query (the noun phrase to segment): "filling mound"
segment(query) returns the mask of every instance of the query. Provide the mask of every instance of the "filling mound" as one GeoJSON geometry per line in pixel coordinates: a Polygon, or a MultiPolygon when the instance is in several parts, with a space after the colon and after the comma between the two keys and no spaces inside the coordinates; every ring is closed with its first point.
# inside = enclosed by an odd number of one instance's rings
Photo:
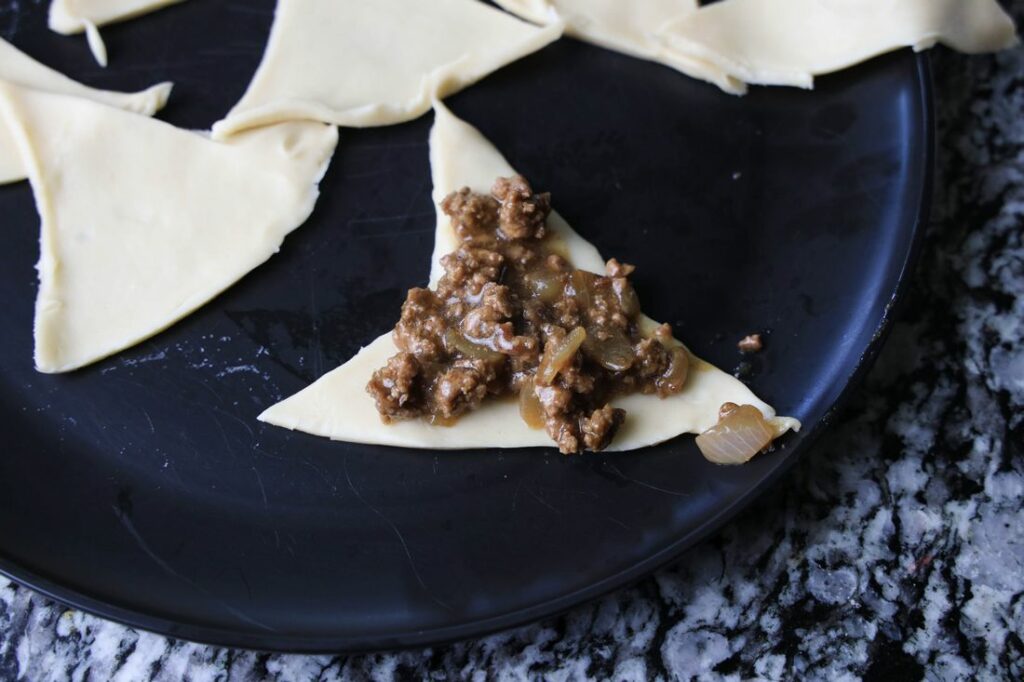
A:
{"type": "Polygon", "coordinates": [[[627,414],[609,403],[617,395],[639,392],[665,397],[683,390],[690,365],[687,351],[672,339],[671,327],[662,324],[651,337],[640,333],[640,304],[629,277],[635,268],[612,259],[607,263],[605,277],[576,269],[561,255],[558,240],[545,229],[552,202],[549,194],[536,194],[524,177],[498,178],[489,194],[477,194],[465,188],[447,196],[441,205],[460,242],[458,249],[441,259],[445,272],[436,289],[410,289],[393,336],[399,352],[375,372],[367,387],[384,422],[420,418],[448,426],[489,397],[518,396],[521,416],[532,428],[544,428],[564,454],[602,450],[610,444],[627,414]]]}

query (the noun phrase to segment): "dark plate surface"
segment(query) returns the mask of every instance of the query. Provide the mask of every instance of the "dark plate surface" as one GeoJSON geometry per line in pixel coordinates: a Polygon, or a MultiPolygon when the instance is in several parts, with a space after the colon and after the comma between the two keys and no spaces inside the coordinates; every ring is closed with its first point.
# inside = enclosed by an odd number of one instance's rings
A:
{"type": "MultiPolygon", "coordinates": [[[[907,51],[822,80],[815,92],[763,88],[737,99],[658,66],[564,40],[450,99],[452,110],[481,129],[537,187],[552,191],[557,209],[604,253],[638,264],[637,286],[648,314],[670,322],[697,353],[730,371],[741,362],[734,343],[752,330],[771,331],[766,351],[750,360],[750,383],[760,395],[807,426],[777,451],[742,467],[718,468],[704,461],[689,436],[636,453],[565,458],[553,450],[436,453],[340,444],[259,424],[256,414],[336,366],[394,323],[406,289],[426,281],[433,228],[427,141],[431,115],[399,127],[343,132],[317,211],[272,260],[198,312],[145,344],[70,376],[44,376],[33,371],[31,336],[38,229],[28,185],[0,188],[7,245],[0,252],[0,416],[0,571],[77,607],[174,636],[249,647],[297,650],[363,650],[415,645],[469,636],[539,618],[636,579],[673,557],[739,510],[795,460],[875,350],[920,234],[930,177],[930,98],[926,63],[907,51]]],[[[23,50],[91,85],[132,88],[169,78],[179,85],[163,118],[181,126],[208,127],[240,96],[261,54],[274,3],[204,0],[104,30],[113,63],[107,72],[92,66],[83,40],[49,34],[41,5],[0,17],[0,27],[23,50]]]]}

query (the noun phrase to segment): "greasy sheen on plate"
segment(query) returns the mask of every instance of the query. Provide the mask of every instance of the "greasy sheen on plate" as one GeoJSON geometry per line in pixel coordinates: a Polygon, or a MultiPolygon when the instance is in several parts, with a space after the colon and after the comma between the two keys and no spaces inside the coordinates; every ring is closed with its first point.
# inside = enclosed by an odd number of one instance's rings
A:
{"type": "Polygon", "coordinates": [[[612,397],[637,392],[665,397],[683,391],[689,368],[689,356],[683,347],[672,342],[670,327],[661,325],[651,339],[640,333],[640,303],[628,278],[634,267],[608,260],[605,277],[573,268],[547,233],[546,222],[552,208],[549,194],[536,194],[523,177],[498,178],[489,194],[479,194],[464,188],[447,196],[441,205],[458,239],[458,249],[441,260],[445,273],[434,290],[419,288],[410,290],[392,337],[399,352],[374,373],[367,387],[384,422],[420,418],[446,426],[490,397],[518,395],[521,417],[533,428],[544,428],[564,454],[607,448],[625,417],[625,410],[610,405],[612,397]]]}

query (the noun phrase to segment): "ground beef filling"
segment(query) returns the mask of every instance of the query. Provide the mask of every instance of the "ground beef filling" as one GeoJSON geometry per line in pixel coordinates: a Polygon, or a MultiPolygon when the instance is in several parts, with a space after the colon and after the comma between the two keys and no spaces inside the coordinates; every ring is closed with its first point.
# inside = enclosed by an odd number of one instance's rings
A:
{"type": "Polygon", "coordinates": [[[523,177],[498,178],[488,196],[463,189],[448,196],[441,204],[460,241],[459,249],[441,259],[445,272],[435,291],[419,288],[410,290],[393,336],[399,352],[374,374],[367,387],[384,421],[424,418],[447,426],[491,396],[518,396],[522,418],[533,427],[545,429],[564,454],[603,450],[611,443],[626,414],[608,403],[614,396],[638,391],[663,397],[682,391],[689,370],[687,352],[672,340],[670,327],[663,325],[651,339],[639,334],[640,305],[628,277],[635,268],[612,259],[606,265],[606,277],[575,269],[551,248],[545,225],[551,209],[549,194],[536,194],[523,177]]]}

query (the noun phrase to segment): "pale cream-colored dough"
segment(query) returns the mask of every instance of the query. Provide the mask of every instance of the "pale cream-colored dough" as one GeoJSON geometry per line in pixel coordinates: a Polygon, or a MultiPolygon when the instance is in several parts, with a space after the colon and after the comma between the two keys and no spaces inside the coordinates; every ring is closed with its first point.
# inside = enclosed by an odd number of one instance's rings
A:
{"type": "Polygon", "coordinates": [[[994,0],[726,0],[677,17],[660,33],[669,48],[680,54],[713,64],[736,79],[752,84],[812,87],[814,76],[833,72],[904,46],[923,51],[939,42],[966,53],[990,52],[1011,47],[1018,42],[1013,21],[994,0]]]}
{"type": "Polygon", "coordinates": [[[49,28],[56,32],[67,35],[83,32],[86,27],[84,22],[89,22],[96,27],[127,20],[185,0],[52,0],[49,11],[49,28]]]}
{"type": "Polygon", "coordinates": [[[48,24],[50,29],[58,33],[69,35],[86,32],[89,46],[98,64],[107,66],[107,51],[98,30],[99,26],[127,20],[185,0],[52,0],[49,10],[48,24]]]}
{"type": "Polygon", "coordinates": [[[337,142],[337,129],[317,123],[292,122],[253,131],[226,143],[84,99],[28,90],[0,83],[0,116],[11,132],[29,175],[41,220],[41,251],[35,329],[35,365],[42,372],[63,372],[86,365],[132,345],[164,329],[217,295],[274,254],[287,234],[307,220],[318,195],[318,185],[337,142]]]}
{"type": "MultiPolygon", "coordinates": [[[[419,448],[452,449],[503,447],[550,447],[554,444],[544,431],[531,429],[520,418],[516,401],[488,400],[480,408],[460,418],[454,427],[432,426],[420,419],[388,424],[382,423],[371,396],[364,390],[373,373],[398,351],[389,332],[362,349],[354,358],[296,394],[266,410],[258,419],[272,424],[338,440],[419,448]]],[[[630,450],[658,443],[684,433],[700,433],[717,422],[720,405],[725,402],[756,405],[769,418],[775,412],[737,379],[692,356],[691,371],[685,391],[663,400],[655,396],[635,394],[614,402],[628,411],[627,421],[611,445],[610,450],[630,450]]],[[[486,193],[496,177],[515,174],[508,162],[477,130],[454,116],[440,102],[435,104],[436,119],[430,141],[435,204],[450,192],[465,186],[486,193]]],[[[561,218],[553,214],[548,226],[563,242],[575,266],[603,274],[605,261],[594,247],[572,230],[561,218]]],[[[453,251],[457,242],[449,222],[438,209],[436,244],[431,281],[439,279],[438,256],[453,251]]],[[[782,428],[800,428],[796,420],[781,420],[782,428]]]]}
{"type": "MultiPolygon", "coordinates": [[[[0,80],[33,89],[85,98],[150,117],[165,106],[173,85],[167,81],[136,93],[125,93],[100,90],[85,86],[36,61],[7,42],[0,38],[0,80]]],[[[0,123],[0,184],[23,180],[26,176],[18,151],[5,126],[0,123]]]]}
{"type": "Polygon", "coordinates": [[[279,0],[271,33],[263,59],[246,92],[224,120],[214,125],[214,136],[219,139],[241,130],[283,120],[308,119],[355,127],[390,125],[414,119],[429,110],[432,95],[446,96],[559,38],[562,28],[559,24],[540,29],[475,0],[279,0]]]}
{"type": "Polygon", "coordinates": [[[104,41],[97,26],[89,21],[84,21],[87,44],[97,63],[104,68],[108,66],[108,52],[104,41]]]}
{"type": "Polygon", "coordinates": [[[689,76],[715,84],[725,91],[740,94],[745,91],[745,84],[731,77],[714,64],[668,49],[657,34],[663,25],[681,15],[695,11],[698,6],[696,0],[495,0],[499,6],[528,20],[540,24],[564,22],[566,33],[585,41],[633,56],[662,63],[689,76]]]}

